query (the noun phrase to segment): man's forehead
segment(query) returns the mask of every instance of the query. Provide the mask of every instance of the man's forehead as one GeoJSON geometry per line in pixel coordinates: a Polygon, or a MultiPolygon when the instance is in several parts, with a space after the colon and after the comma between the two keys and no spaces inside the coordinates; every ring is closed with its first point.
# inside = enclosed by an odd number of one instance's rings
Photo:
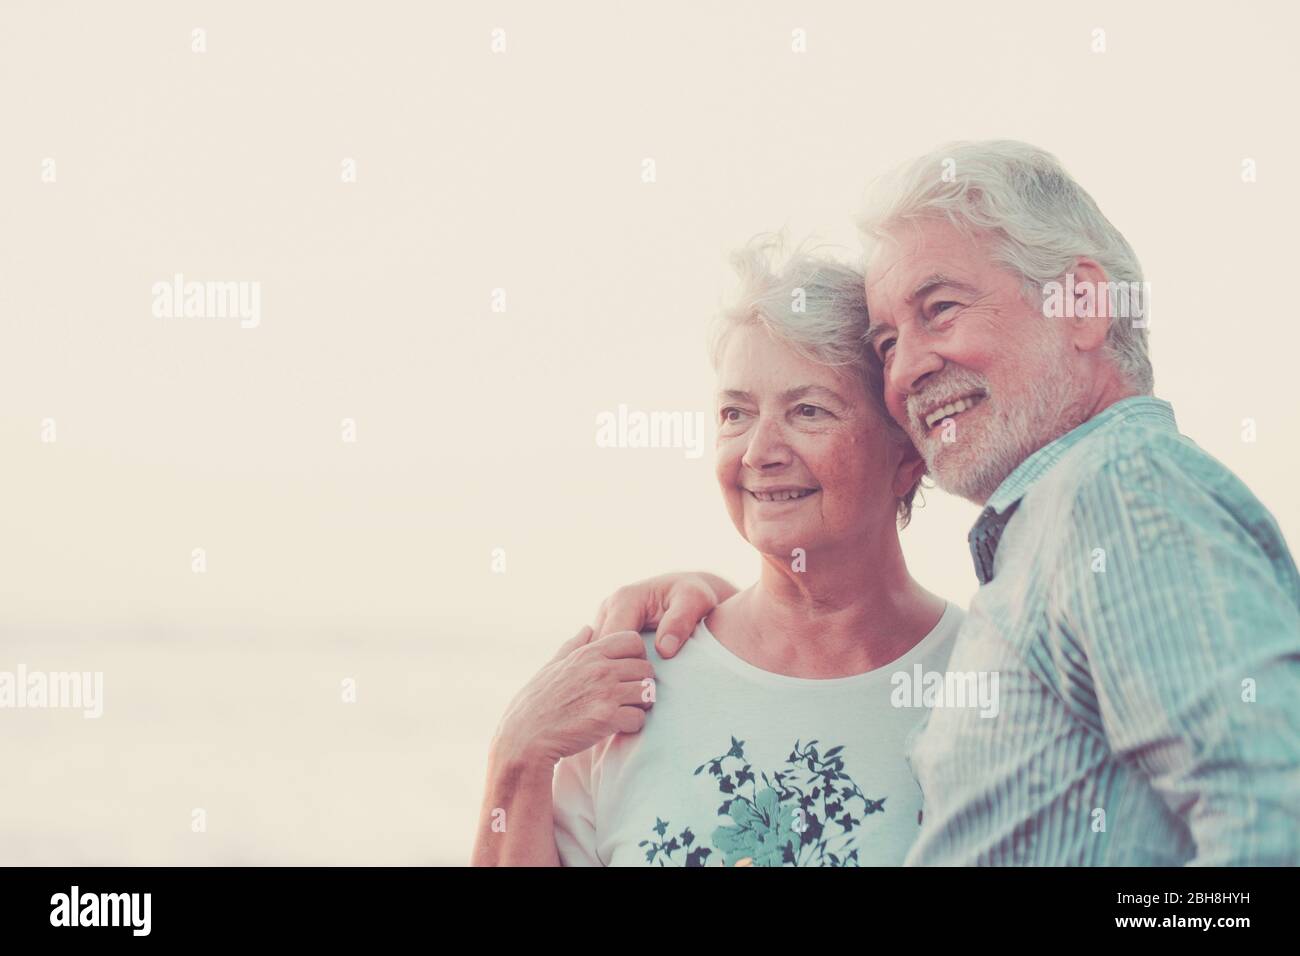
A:
{"type": "Polygon", "coordinates": [[[970,260],[971,247],[955,228],[945,223],[935,223],[925,232],[911,230],[878,245],[869,258],[866,267],[865,287],[869,297],[886,300],[877,307],[904,303],[927,287],[942,284],[946,279],[959,284],[968,281],[972,264],[970,260]],[[938,235],[934,235],[934,229],[944,230],[938,235]]]}
{"type": "Polygon", "coordinates": [[[865,286],[868,291],[879,290],[897,281],[898,272],[906,266],[907,261],[897,246],[892,244],[879,246],[868,259],[865,268],[865,286]]]}

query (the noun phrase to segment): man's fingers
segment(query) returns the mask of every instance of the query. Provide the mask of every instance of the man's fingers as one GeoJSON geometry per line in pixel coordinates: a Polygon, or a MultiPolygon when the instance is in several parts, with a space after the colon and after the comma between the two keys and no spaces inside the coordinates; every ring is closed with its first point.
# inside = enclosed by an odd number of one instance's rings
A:
{"type": "Polygon", "coordinates": [[[604,635],[603,629],[609,603],[608,598],[599,605],[592,627],[594,635],[598,637],[604,635]]]}
{"type": "Polygon", "coordinates": [[[642,609],[623,603],[613,603],[603,618],[600,629],[596,631],[597,639],[602,639],[618,632],[626,631],[639,632],[645,625],[642,620],[644,616],[642,609]]]}
{"type": "Polygon", "coordinates": [[[574,650],[590,642],[593,636],[593,629],[589,626],[584,626],[575,636],[564,643],[553,657],[552,661],[559,660],[565,657],[574,650]]]}
{"type": "Polygon", "coordinates": [[[694,632],[699,623],[712,611],[715,605],[713,595],[702,587],[680,588],[669,596],[668,606],[657,629],[655,646],[660,656],[666,659],[675,656],[685,642],[694,632]]]}
{"type": "Polygon", "coordinates": [[[640,657],[644,659],[647,655],[644,641],[638,632],[626,630],[609,635],[596,641],[594,646],[598,646],[605,657],[612,659],[640,657]]]}
{"type": "Polygon", "coordinates": [[[620,588],[606,600],[603,609],[603,618],[600,622],[600,627],[596,629],[596,638],[600,639],[620,631],[638,631],[652,626],[657,622],[646,612],[650,602],[646,597],[654,593],[646,583],[620,588]]]}

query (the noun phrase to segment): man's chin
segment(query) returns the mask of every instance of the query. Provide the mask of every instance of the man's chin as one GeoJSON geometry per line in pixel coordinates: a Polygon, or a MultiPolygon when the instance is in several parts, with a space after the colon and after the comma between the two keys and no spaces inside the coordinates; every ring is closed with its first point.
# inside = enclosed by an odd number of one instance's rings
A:
{"type": "Polygon", "coordinates": [[[973,447],[955,448],[951,446],[944,446],[931,455],[928,448],[924,454],[927,462],[929,475],[939,489],[980,505],[984,504],[1009,473],[1002,469],[993,466],[994,456],[985,454],[973,447]]]}

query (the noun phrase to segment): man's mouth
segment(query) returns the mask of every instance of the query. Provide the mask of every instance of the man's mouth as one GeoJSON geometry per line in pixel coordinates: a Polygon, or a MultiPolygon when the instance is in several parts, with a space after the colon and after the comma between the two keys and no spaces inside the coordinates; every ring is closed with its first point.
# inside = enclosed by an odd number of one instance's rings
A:
{"type": "Polygon", "coordinates": [[[931,407],[929,411],[922,417],[927,432],[932,430],[940,423],[975,407],[983,402],[987,396],[984,392],[974,392],[931,407]]]}
{"type": "Polygon", "coordinates": [[[814,494],[820,489],[812,488],[786,488],[761,491],[750,489],[745,490],[757,500],[763,502],[781,502],[800,499],[814,494]]]}

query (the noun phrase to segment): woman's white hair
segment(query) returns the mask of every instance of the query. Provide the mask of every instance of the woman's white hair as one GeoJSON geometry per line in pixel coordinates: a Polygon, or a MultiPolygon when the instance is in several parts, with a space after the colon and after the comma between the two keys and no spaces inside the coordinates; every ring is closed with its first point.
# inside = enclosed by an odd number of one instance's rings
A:
{"type": "Polygon", "coordinates": [[[873,188],[859,226],[869,244],[894,232],[901,223],[943,216],[961,229],[989,231],[1001,238],[994,259],[1024,278],[1027,293],[1041,302],[1047,282],[1061,282],[1079,257],[1090,257],[1106,270],[1112,318],[1106,345],[1117,368],[1134,389],[1149,395],[1154,385],[1145,326],[1135,327],[1121,307],[1118,283],[1142,283],[1142,269],[1132,247],[1050,153],[1020,141],[953,142],[901,167],[873,188]]]}
{"type": "MultiPolygon", "coordinates": [[[[892,438],[903,443],[911,441],[889,414],[883,398],[883,372],[878,357],[865,345],[869,321],[865,298],[865,279],[862,269],[833,257],[828,247],[807,239],[787,255],[783,234],[760,234],[732,254],[731,261],[739,277],[739,289],[717,316],[711,328],[711,357],[715,370],[719,367],[730,333],[742,326],[758,326],[808,360],[859,376],[872,407],[884,422],[892,438]]],[[[900,528],[909,523],[916,487],[899,501],[898,513],[900,528]]]]}

